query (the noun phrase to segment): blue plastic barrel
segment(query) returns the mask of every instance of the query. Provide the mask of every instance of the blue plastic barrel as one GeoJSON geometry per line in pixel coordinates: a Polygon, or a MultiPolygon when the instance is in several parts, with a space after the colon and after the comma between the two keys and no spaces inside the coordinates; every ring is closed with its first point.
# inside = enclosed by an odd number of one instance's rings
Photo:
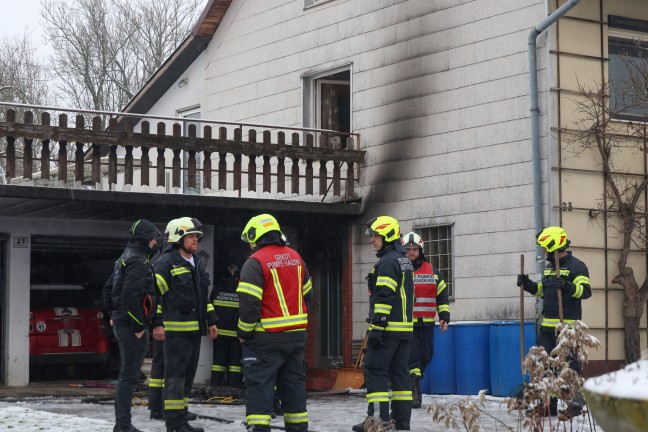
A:
{"type": "Polygon", "coordinates": [[[421,392],[427,394],[452,394],[456,393],[455,362],[455,340],[454,335],[455,327],[451,322],[446,332],[441,334],[438,324],[435,328],[434,337],[434,352],[432,360],[425,370],[423,380],[421,383],[421,392]]]}
{"type": "Polygon", "coordinates": [[[476,394],[483,389],[490,391],[490,361],[489,350],[490,322],[457,322],[455,325],[455,346],[457,394],[470,395],[476,394]]]}
{"type": "MultiPolygon", "coordinates": [[[[513,396],[522,388],[523,378],[522,379],[520,352],[520,321],[498,321],[491,323],[490,340],[490,377],[493,395],[506,397],[513,396]]],[[[535,345],[536,337],[536,326],[535,321],[529,321],[524,324],[525,342],[525,355],[527,354],[531,346],[535,345]]]]}

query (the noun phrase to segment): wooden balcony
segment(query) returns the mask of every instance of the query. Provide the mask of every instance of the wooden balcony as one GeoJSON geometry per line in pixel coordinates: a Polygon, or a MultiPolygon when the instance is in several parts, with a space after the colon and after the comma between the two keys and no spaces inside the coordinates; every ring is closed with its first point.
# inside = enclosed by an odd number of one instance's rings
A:
{"type": "Polygon", "coordinates": [[[365,152],[359,150],[359,135],[322,130],[164,117],[141,116],[132,114],[80,111],[0,103],[0,183],[15,185],[78,189],[145,192],[344,203],[359,201],[355,189],[365,152]]]}

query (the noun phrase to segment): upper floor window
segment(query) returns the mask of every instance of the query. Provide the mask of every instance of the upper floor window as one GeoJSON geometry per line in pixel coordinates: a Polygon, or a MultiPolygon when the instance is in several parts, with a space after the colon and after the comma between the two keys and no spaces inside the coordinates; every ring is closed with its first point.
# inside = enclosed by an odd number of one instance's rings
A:
{"type": "Polygon", "coordinates": [[[610,16],[608,32],[609,80],[610,104],[613,110],[622,113],[620,117],[630,119],[645,118],[648,114],[648,94],[645,89],[648,81],[648,21],[644,21],[614,16],[610,16]]]}
{"type": "Polygon", "coordinates": [[[351,70],[349,65],[335,70],[304,77],[304,126],[321,129],[326,129],[348,133],[352,131],[351,85],[351,70]]]}
{"type": "Polygon", "coordinates": [[[453,266],[453,250],[452,225],[442,225],[440,226],[417,228],[413,230],[420,235],[424,242],[424,253],[428,262],[432,263],[435,268],[441,275],[445,281],[447,286],[449,298],[454,299],[453,266]]]}

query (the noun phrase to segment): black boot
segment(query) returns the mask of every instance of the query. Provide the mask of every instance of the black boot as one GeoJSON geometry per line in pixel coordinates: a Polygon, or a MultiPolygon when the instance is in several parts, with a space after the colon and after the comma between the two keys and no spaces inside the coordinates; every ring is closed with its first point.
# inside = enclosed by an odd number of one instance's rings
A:
{"type": "Polygon", "coordinates": [[[557,398],[550,398],[549,408],[543,401],[541,402],[534,407],[525,411],[525,414],[530,417],[549,417],[549,416],[553,417],[558,415],[557,402],[557,398]]]}
{"type": "Polygon", "coordinates": [[[210,385],[214,387],[219,387],[224,385],[225,381],[225,377],[223,372],[219,372],[213,371],[211,372],[210,381],[210,385]]]}
{"type": "Polygon", "coordinates": [[[420,391],[420,377],[416,375],[411,375],[412,387],[412,408],[416,409],[421,408],[422,404],[422,395],[420,391]]]}
{"type": "Polygon", "coordinates": [[[372,425],[375,420],[372,416],[367,416],[364,421],[353,426],[352,427],[352,431],[355,432],[366,432],[364,431],[369,429],[365,429],[365,426],[369,426],[372,425]]]}
{"type": "Polygon", "coordinates": [[[185,407],[185,417],[187,421],[192,421],[197,419],[198,415],[195,413],[188,411],[187,407],[186,409],[185,407]]]}

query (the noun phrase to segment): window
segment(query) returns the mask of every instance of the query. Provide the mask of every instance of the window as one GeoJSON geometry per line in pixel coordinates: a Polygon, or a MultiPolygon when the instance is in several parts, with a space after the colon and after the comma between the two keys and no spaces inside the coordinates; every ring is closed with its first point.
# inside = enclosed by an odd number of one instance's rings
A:
{"type": "Polygon", "coordinates": [[[445,225],[433,227],[418,228],[414,230],[424,240],[424,253],[428,261],[432,263],[437,271],[440,272],[447,285],[449,298],[454,299],[453,274],[452,225],[445,225]]]}
{"type": "Polygon", "coordinates": [[[326,129],[347,133],[352,131],[351,102],[351,72],[350,65],[304,78],[304,126],[313,128],[326,129]]]}
{"type": "Polygon", "coordinates": [[[610,16],[608,33],[609,81],[610,103],[614,110],[622,112],[622,117],[630,119],[648,116],[648,95],[644,94],[637,99],[637,88],[645,88],[645,83],[639,87],[630,83],[635,79],[644,81],[648,76],[648,22],[620,17],[610,16]]]}

